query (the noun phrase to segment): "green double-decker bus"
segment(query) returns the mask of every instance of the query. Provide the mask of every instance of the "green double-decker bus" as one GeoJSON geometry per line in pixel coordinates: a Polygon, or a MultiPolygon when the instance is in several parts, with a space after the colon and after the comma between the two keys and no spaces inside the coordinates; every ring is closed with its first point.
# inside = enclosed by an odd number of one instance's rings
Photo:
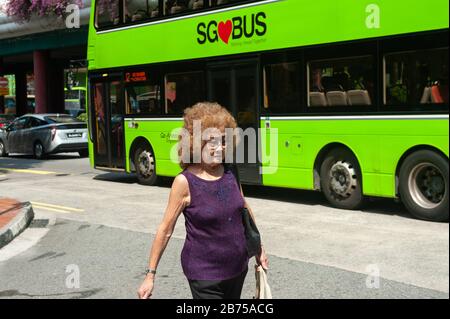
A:
{"type": "Polygon", "coordinates": [[[140,183],[151,185],[161,176],[175,176],[181,170],[173,156],[184,109],[202,101],[215,101],[229,109],[242,129],[259,129],[260,135],[256,147],[244,137],[243,142],[247,152],[244,163],[238,163],[241,182],[251,184],[322,191],[330,203],[339,208],[358,209],[366,197],[400,198],[411,213],[419,218],[436,221],[448,220],[449,162],[448,35],[448,0],[411,1],[403,0],[326,0],[320,1],[298,0],[94,0],[92,4],[88,49],[90,160],[94,168],[114,171],[135,172],[140,183]]]}

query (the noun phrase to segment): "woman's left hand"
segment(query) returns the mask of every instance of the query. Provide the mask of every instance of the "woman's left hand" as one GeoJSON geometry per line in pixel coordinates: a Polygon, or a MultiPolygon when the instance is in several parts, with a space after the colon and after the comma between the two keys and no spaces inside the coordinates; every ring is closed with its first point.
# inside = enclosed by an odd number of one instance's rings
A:
{"type": "Polygon", "coordinates": [[[256,262],[257,264],[262,266],[264,270],[268,270],[268,257],[267,257],[263,246],[261,246],[261,251],[259,256],[255,256],[256,262]]]}

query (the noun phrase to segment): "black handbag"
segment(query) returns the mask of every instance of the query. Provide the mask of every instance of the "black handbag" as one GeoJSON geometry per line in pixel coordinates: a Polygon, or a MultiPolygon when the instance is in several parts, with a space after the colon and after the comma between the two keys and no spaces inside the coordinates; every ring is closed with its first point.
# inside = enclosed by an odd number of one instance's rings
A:
{"type": "MultiPolygon", "coordinates": [[[[261,252],[261,238],[260,233],[256,225],[247,208],[245,207],[241,211],[242,219],[244,227],[246,240],[247,253],[250,258],[254,256],[258,256],[261,252]]],[[[238,172],[234,165],[229,167],[231,171],[235,177],[238,184],[240,186],[240,181],[239,177],[238,172]]]]}
{"type": "Polygon", "coordinates": [[[261,252],[261,240],[259,231],[257,227],[247,208],[244,207],[242,210],[242,218],[244,226],[245,232],[247,251],[249,257],[258,256],[261,252]]]}

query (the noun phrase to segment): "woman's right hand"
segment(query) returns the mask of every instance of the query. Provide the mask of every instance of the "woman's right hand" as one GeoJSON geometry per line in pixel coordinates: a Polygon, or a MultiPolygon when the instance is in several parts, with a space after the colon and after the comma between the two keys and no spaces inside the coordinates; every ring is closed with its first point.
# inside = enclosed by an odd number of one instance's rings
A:
{"type": "Polygon", "coordinates": [[[150,275],[148,275],[143,282],[138,290],[138,295],[139,299],[149,299],[152,295],[152,293],[154,285],[154,278],[150,275]]]}

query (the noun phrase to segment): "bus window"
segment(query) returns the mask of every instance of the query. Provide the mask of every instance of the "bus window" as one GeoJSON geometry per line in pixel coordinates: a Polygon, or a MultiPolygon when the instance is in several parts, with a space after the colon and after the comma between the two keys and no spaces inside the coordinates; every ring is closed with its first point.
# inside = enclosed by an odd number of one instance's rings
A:
{"type": "Polygon", "coordinates": [[[308,63],[309,86],[308,107],[314,107],[341,106],[348,106],[359,105],[368,106],[372,104],[374,89],[374,78],[373,59],[370,55],[365,57],[352,57],[339,59],[316,61],[312,61],[308,63]]]}
{"type": "Polygon", "coordinates": [[[185,12],[190,10],[190,5],[189,0],[164,0],[164,14],[167,15],[172,15],[185,12]]]}
{"type": "Polygon", "coordinates": [[[268,65],[264,66],[264,112],[271,114],[294,113],[300,113],[300,102],[299,87],[300,89],[299,76],[300,70],[299,63],[294,62],[292,63],[284,63],[268,65]]]}
{"type": "Polygon", "coordinates": [[[113,26],[118,25],[121,21],[120,22],[119,12],[120,0],[97,0],[95,3],[96,6],[95,11],[95,26],[100,28],[113,26]]]}
{"type": "Polygon", "coordinates": [[[393,53],[385,56],[385,104],[389,106],[398,106],[434,104],[448,104],[448,61],[449,57],[447,48],[438,49],[393,53]]]}
{"type": "Polygon", "coordinates": [[[86,108],[86,87],[74,87],[69,90],[65,89],[65,99],[64,104],[65,112],[75,117],[79,116],[80,114],[85,112],[86,108]]]}
{"type": "Polygon", "coordinates": [[[125,22],[133,22],[159,16],[159,0],[125,0],[124,5],[125,22]]]}
{"type": "Polygon", "coordinates": [[[181,115],[184,109],[204,100],[206,96],[203,72],[191,72],[187,73],[167,74],[165,78],[165,97],[166,101],[165,106],[165,114],[174,114],[181,115]]]}
{"type": "Polygon", "coordinates": [[[161,114],[160,88],[161,87],[157,85],[145,84],[139,84],[137,85],[131,85],[126,87],[126,114],[142,114],[157,115],[161,114]]]}
{"type": "Polygon", "coordinates": [[[190,0],[189,3],[189,8],[193,10],[197,10],[201,9],[205,7],[205,2],[208,0],[190,0]]]}

